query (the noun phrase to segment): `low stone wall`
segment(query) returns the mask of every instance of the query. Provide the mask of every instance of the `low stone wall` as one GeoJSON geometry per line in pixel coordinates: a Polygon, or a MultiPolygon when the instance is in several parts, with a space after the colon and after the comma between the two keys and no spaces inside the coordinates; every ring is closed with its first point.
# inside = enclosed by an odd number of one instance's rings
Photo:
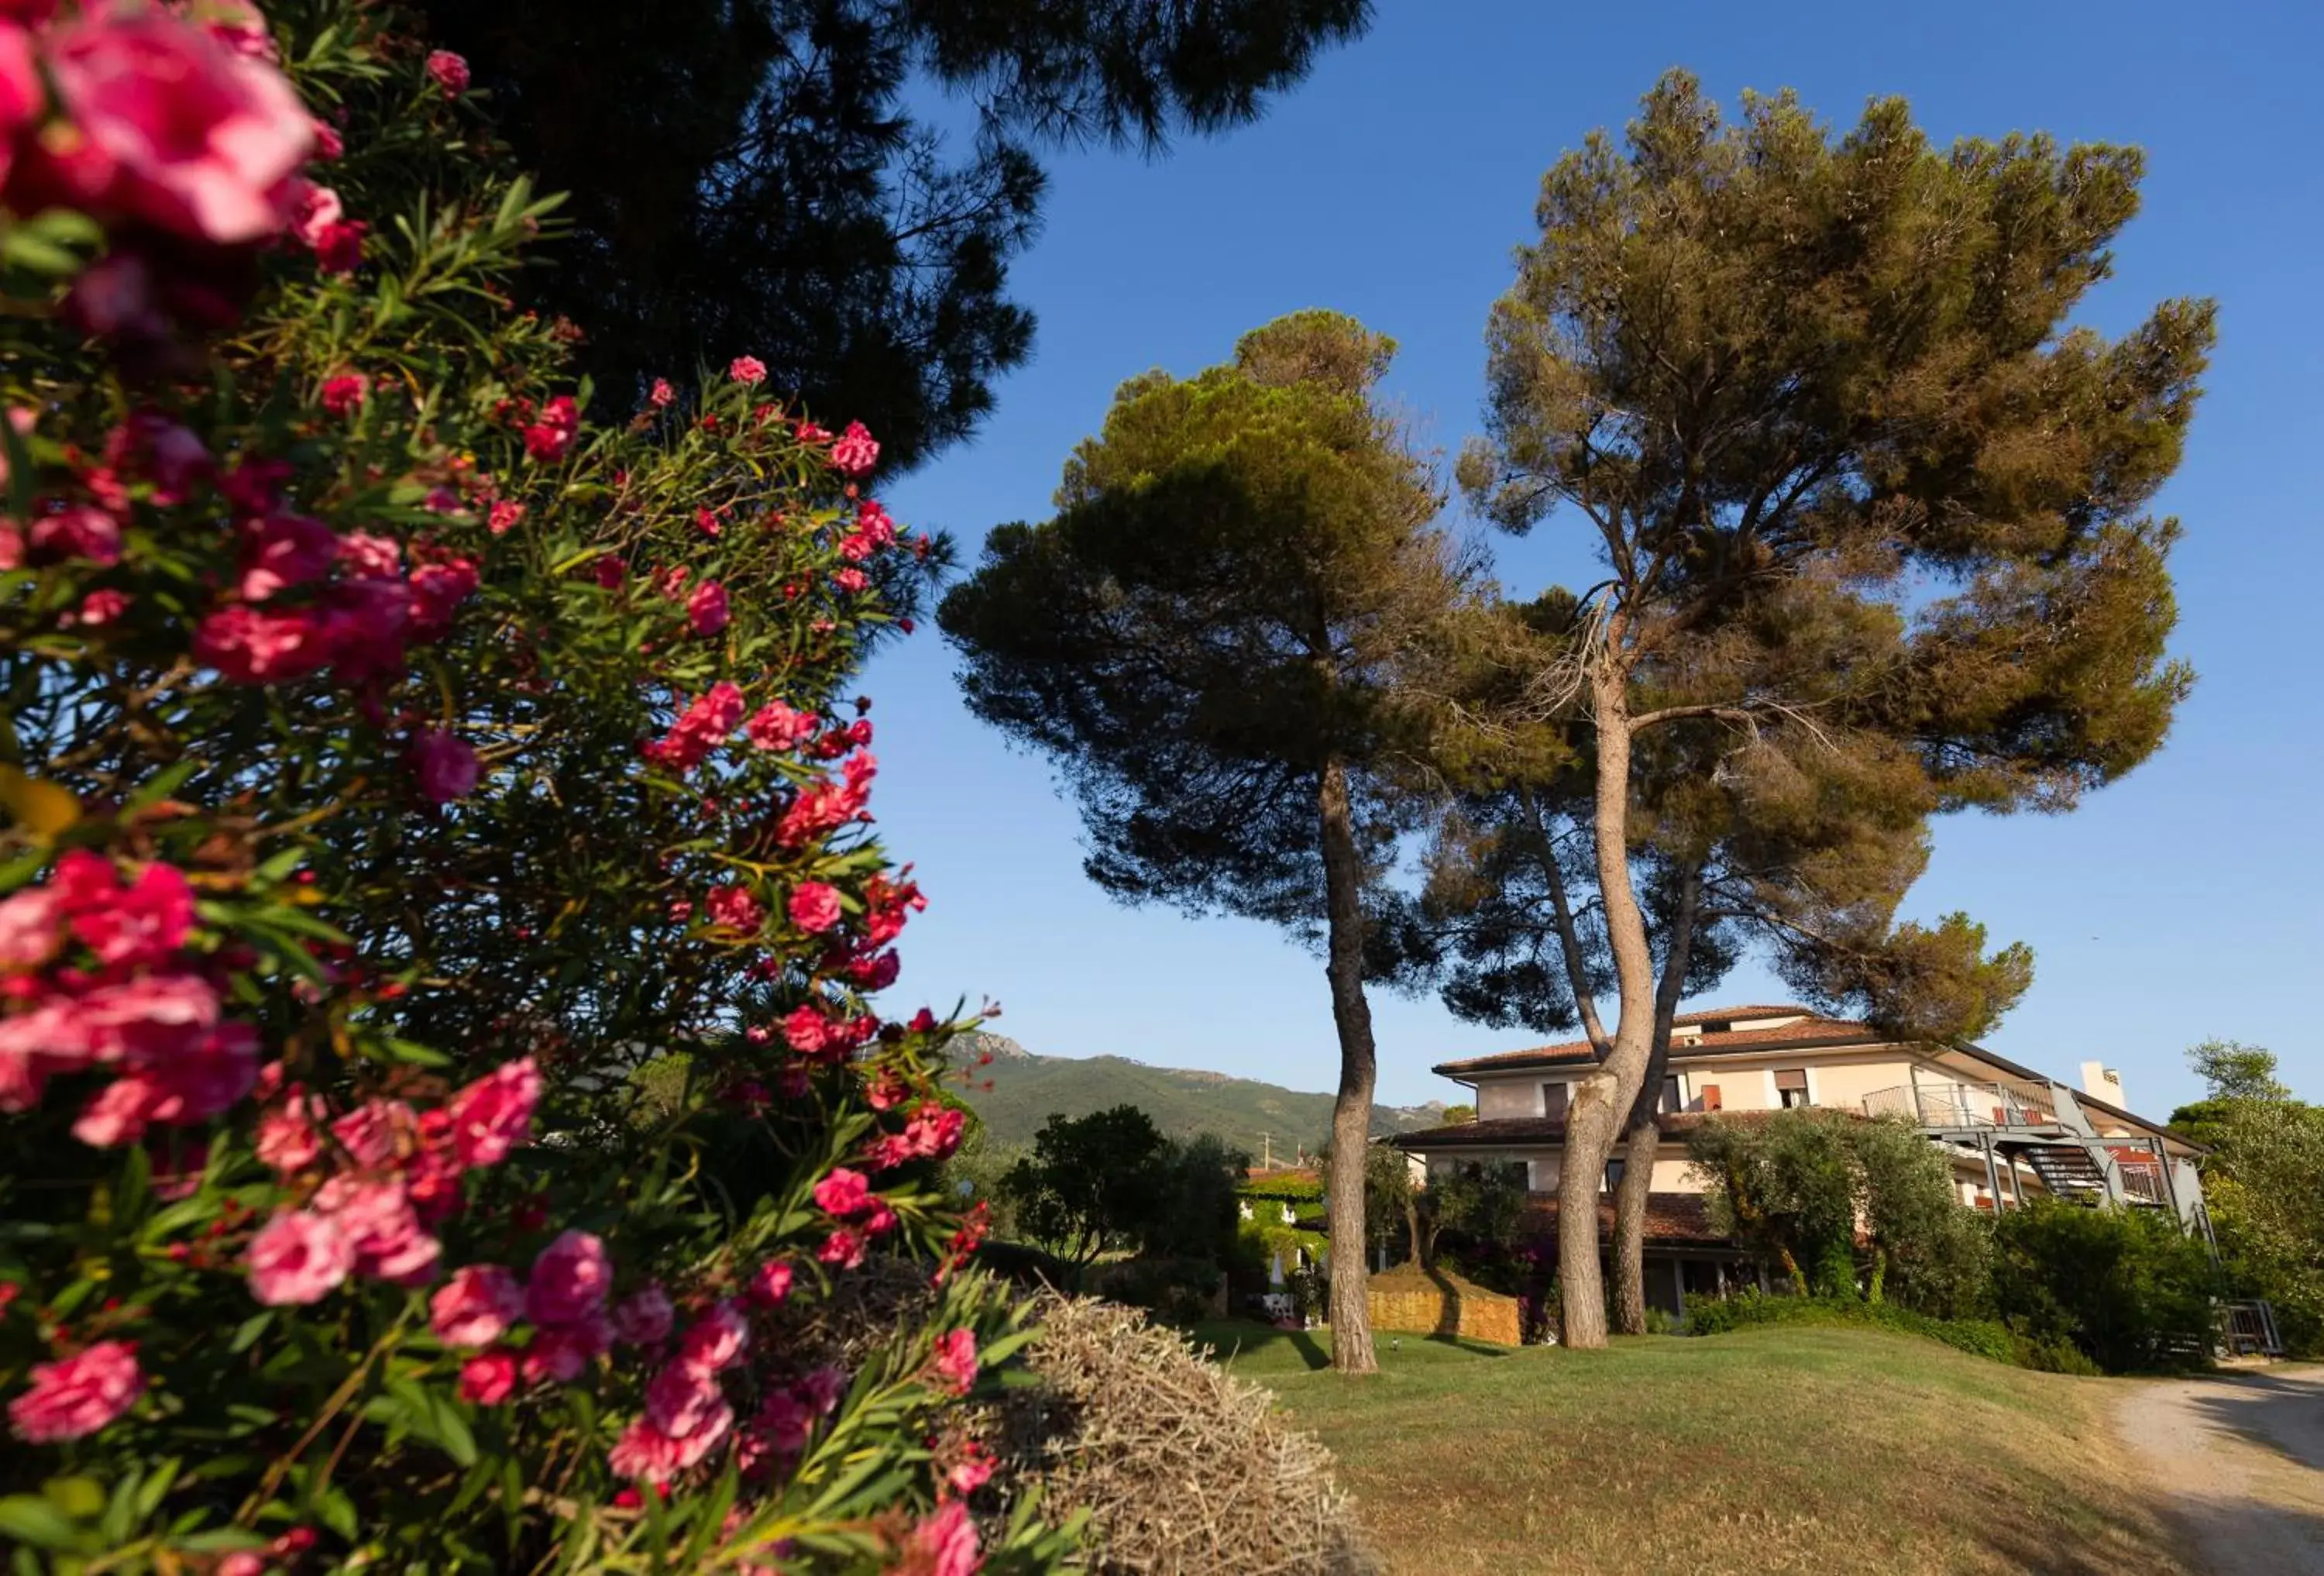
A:
{"type": "Polygon", "coordinates": [[[1521,1343],[1520,1307],[1516,1298],[1495,1294],[1442,1269],[1424,1272],[1409,1265],[1370,1276],[1367,1293],[1370,1321],[1375,1331],[1458,1335],[1469,1339],[1511,1347],[1521,1343]]]}

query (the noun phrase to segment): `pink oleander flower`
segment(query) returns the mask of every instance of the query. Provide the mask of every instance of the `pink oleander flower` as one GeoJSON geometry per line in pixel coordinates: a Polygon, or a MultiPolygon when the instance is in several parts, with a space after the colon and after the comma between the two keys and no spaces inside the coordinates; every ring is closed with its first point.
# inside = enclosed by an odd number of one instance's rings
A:
{"type": "Polygon", "coordinates": [[[617,1475],[659,1484],[699,1463],[732,1429],[733,1413],[723,1402],[691,1432],[681,1438],[665,1434],[643,1416],[633,1421],[625,1430],[609,1453],[609,1466],[617,1475]]]}
{"type": "Polygon", "coordinates": [[[238,529],[240,576],[237,590],[247,602],[268,600],[283,590],[319,579],[328,573],[338,554],[339,538],[322,521],[280,511],[257,520],[245,521],[238,529]]]}
{"type": "Polygon", "coordinates": [[[792,922],[805,931],[818,934],[831,929],[839,922],[842,911],[841,899],[836,889],[824,882],[807,881],[799,884],[789,896],[786,909],[792,922]]]}
{"type": "Polygon", "coordinates": [[[224,245],[256,241],[280,232],[283,221],[272,194],[306,159],[313,143],[312,124],[280,72],[158,9],[93,5],[46,34],[42,54],[70,133],[39,148],[36,180],[42,191],[105,217],[140,221],[176,234],[224,245]]]}
{"type": "Polygon", "coordinates": [[[124,968],[165,963],[183,944],[194,920],[194,896],[183,874],[172,866],[157,862],[146,866],[134,883],[101,906],[78,913],[72,921],[73,933],[106,964],[124,968]]]}
{"type": "Polygon", "coordinates": [[[690,626],[696,634],[705,637],[714,636],[724,629],[730,621],[730,611],[726,591],[720,582],[706,579],[698,585],[688,599],[687,612],[690,626]]]}
{"type": "Polygon", "coordinates": [[[831,577],[833,585],[841,591],[852,594],[860,594],[867,589],[870,583],[867,576],[859,569],[849,567],[835,571],[831,577]]]}
{"type": "Polygon", "coordinates": [[[401,576],[401,546],[393,539],[359,530],[346,532],[336,539],[335,561],[355,577],[385,579],[401,576]]]}
{"type": "Polygon", "coordinates": [[[294,1088],[291,1097],[281,1105],[268,1111],[258,1121],[254,1145],[258,1159],[279,1173],[287,1175],[305,1169],[319,1158],[323,1151],[323,1137],[311,1119],[309,1098],[294,1088]]]}
{"type": "Polygon", "coordinates": [[[182,1126],[207,1121],[225,1112],[246,1095],[256,1081],[259,1046],[255,1031],[246,1025],[225,1022],[195,1031],[189,1038],[178,1037],[174,1026],[165,1030],[170,1042],[167,1052],[115,1080],[91,1098],[72,1129],[77,1138],[94,1147],[113,1147],[140,1139],[151,1124],[182,1126]]]}
{"type": "Polygon", "coordinates": [[[821,1262],[846,1271],[859,1267],[866,1256],[867,1240],[862,1232],[843,1226],[831,1232],[818,1250],[817,1257],[821,1262]]]}
{"type": "Polygon", "coordinates": [[[32,1366],[30,1388],[9,1403],[12,1433],[28,1443],[47,1443],[84,1437],[102,1429],[129,1411],[144,1387],[133,1342],[106,1340],[58,1361],[32,1366]]]}
{"type": "Polygon", "coordinates": [[[509,500],[498,500],[491,505],[487,521],[488,529],[493,536],[503,535],[522,520],[526,512],[526,505],[509,500]]]}
{"type": "Polygon", "coordinates": [[[131,606],[131,599],[126,593],[112,588],[101,588],[88,594],[74,613],[66,615],[60,621],[67,624],[86,627],[99,627],[117,621],[131,606]]]}
{"type": "Polygon", "coordinates": [[[688,1437],[714,1421],[727,1405],[713,1371],[677,1363],[662,1369],[646,1387],[644,1415],[650,1426],[659,1433],[674,1439],[688,1437]]]}
{"type": "Polygon", "coordinates": [[[480,775],[480,763],[475,749],[448,733],[438,730],[423,730],[416,738],[411,748],[412,764],[424,796],[439,806],[466,797],[475,789],[480,775]]]}
{"type": "Polygon", "coordinates": [[[612,1280],[611,1265],[602,1240],[593,1234],[568,1229],[544,1249],[536,1259],[527,1283],[527,1311],[535,1323],[550,1326],[576,1324],[596,1314],[605,1304],[612,1280]]]}
{"type": "Polygon", "coordinates": [[[731,1302],[719,1302],[699,1317],[680,1335],[678,1347],[678,1366],[706,1375],[715,1374],[736,1361],[749,1345],[749,1323],[740,1310],[731,1302]]]}
{"type": "Polygon", "coordinates": [[[441,1243],[421,1227],[401,1176],[376,1179],[341,1175],[327,1181],[309,1203],[313,1212],[328,1219],[348,1240],[355,1253],[355,1273],[409,1287],[432,1280],[441,1256],[441,1243]]]}
{"type": "Polygon", "coordinates": [[[332,655],[321,616],[308,608],[275,614],[241,604],[219,609],[206,617],[198,629],[191,647],[195,657],[234,682],[263,683],[301,677],[322,667],[332,655]]]}
{"type": "Polygon", "coordinates": [[[744,355],[734,358],[728,369],[730,377],[735,382],[749,386],[754,386],[764,381],[768,370],[762,362],[752,356],[744,355]]]}
{"type": "Polygon", "coordinates": [[[565,1383],[579,1377],[588,1363],[610,1351],[613,1340],[610,1320],[598,1313],[570,1325],[536,1330],[522,1359],[521,1371],[529,1382],[537,1382],[546,1379],[565,1383]]]}
{"type": "Polygon", "coordinates": [[[754,746],[761,750],[788,750],[813,737],[818,730],[818,720],[814,713],[795,710],[779,700],[769,703],[751,716],[746,725],[747,732],[754,746]]]}
{"type": "Polygon", "coordinates": [[[59,512],[36,518],[26,535],[32,558],[50,562],[78,558],[100,567],[109,567],[120,561],[122,531],[119,521],[102,509],[88,505],[76,505],[59,512]]]}
{"type": "Polygon", "coordinates": [[[844,1166],[836,1166],[815,1185],[814,1197],[817,1205],[828,1213],[844,1218],[864,1212],[872,1206],[872,1198],[864,1175],[844,1166]]]}
{"type": "Polygon", "coordinates": [[[773,1307],[787,1299],[794,1279],[794,1269],[788,1262],[771,1261],[759,1267],[750,1281],[747,1292],[750,1300],[761,1306],[773,1307]]]}
{"type": "Polygon", "coordinates": [[[756,933],[764,922],[766,909],[747,889],[738,884],[729,884],[714,889],[706,899],[706,911],[714,924],[746,933],[756,933]]]}
{"type": "Polygon", "coordinates": [[[504,1402],[514,1390],[518,1375],[518,1363],[514,1354],[495,1350],[470,1358],[462,1365],[458,1388],[462,1398],[476,1405],[493,1405],[504,1402]]]}
{"type": "Polygon", "coordinates": [[[956,1498],[946,1501],[913,1528],[889,1569],[890,1576],[973,1576],[982,1564],[976,1528],[964,1500],[956,1498]]]}
{"type": "Polygon", "coordinates": [[[675,400],[675,391],[667,379],[657,378],[651,386],[648,398],[650,403],[657,409],[668,408],[675,400]]]}
{"type": "Polygon", "coordinates": [[[344,418],[363,406],[367,400],[369,385],[367,379],[358,373],[347,373],[336,375],[324,383],[319,395],[320,403],[327,413],[337,418],[344,418]]]}
{"type": "Polygon", "coordinates": [[[55,954],[65,935],[66,906],[58,889],[51,886],[23,889],[0,901],[0,970],[31,970],[43,965],[55,954]]]}
{"type": "Polygon", "coordinates": [[[525,429],[524,438],[529,456],[540,463],[553,463],[563,459],[570,450],[578,436],[580,417],[576,401],[571,396],[558,395],[548,401],[535,424],[525,429]]]}
{"type": "Polygon", "coordinates": [[[658,1285],[650,1285],[617,1304],[611,1313],[614,1337],[623,1344],[646,1347],[658,1346],[668,1338],[675,1323],[675,1310],[666,1292],[658,1285]]]}
{"type": "Polygon", "coordinates": [[[346,1234],[328,1220],[304,1211],[281,1212],[254,1238],[244,1256],[253,1292],[257,1300],[271,1306],[314,1304],[346,1279],[355,1267],[355,1249],[346,1234]]]}
{"type": "Polygon", "coordinates": [[[466,91],[471,82],[470,67],[463,56],[450,51],[438,50],[430,52],[426,59],[426,69],[429,75],[441,88],[447,98],[455,98],[466,91]]]}
{"type": "Polygon", "coordinates": [[[525,1311],[525,1291],[513,1274],[503,1267],[489,1264],[463,1266],[430,1298],[431,1328],[444,1343],[456,1348],[484,1349],[498,1340],[525,1311]]]}
{"type": "Polygon", "coordinates": [[[829,456],[832,466],[844,473],[858,475],[870,471],[876,463],[881,447],[862,423],[852,421],[833,446],[829,456]]]}
{"type": "Polygon", "coordinates": [[[965,1395],[973,1384],[979,1369],[978,1350],[973,1332],[964,1328],[951,1331],[938,1337],[935,1342],[933,1366],[942,1379],[954,1393],[965,1395]]]}
{"type": "Polygon", "coordinates": [[[456,1092],[447,1105],[455,1155],[462,1166],[496,1166],[530,1137],[534,1114],[544,1086],[536,1060],[529,1055],[503,1064],[456,1092]]]}

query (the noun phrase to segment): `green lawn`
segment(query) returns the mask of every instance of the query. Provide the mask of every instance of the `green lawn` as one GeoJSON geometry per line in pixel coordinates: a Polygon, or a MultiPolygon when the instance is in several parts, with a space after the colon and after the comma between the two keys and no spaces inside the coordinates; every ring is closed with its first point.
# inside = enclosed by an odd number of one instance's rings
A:
{"type": "Polygon", "coordinates": [[[2183,1576],[2179,1548],[2111,1431],[2110,1405],[2125,1382],[2024,1373],[1914,1338],[1867,1331],[1784,1327],[1701,1339],[1622,1340],[1608,1353],[1503,1349],[1414,1336],[1381,1337],[1381,1374],[1351,1381],[1327,1371],[1327,1337],[1222,1322],[1196,1331],[1236,1372],[1269,1386],[1290,1415],[1333,1449],[1374,1541],[1396,1571],[1595,1572],[1893,1572],[2183,1576]]]}

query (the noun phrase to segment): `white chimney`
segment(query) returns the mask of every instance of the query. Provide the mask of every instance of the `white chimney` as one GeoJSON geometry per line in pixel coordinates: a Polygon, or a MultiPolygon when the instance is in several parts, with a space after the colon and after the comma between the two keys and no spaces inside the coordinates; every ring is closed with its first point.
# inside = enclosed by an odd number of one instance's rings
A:
{"type": "Polygon", "coordinates": [[[2083,1092],[2118,1107],[2126,1106],[2119,1071],[2106,1066],[2099,1061],[2085,1061],[2080,1064],[2083,1092]]]}

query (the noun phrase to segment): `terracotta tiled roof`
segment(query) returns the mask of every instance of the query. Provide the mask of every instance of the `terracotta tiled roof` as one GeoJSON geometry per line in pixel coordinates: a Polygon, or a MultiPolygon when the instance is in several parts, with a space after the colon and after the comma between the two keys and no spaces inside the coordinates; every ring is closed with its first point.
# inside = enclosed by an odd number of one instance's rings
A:
{"type": "MultiPolygon", "coordinates": [[[[1648,1197],[1644,1235],[1647,1243],[1732,1246],[1732,1240],[1715,1231],[1709,1220],[1708,1201],[1704,1195],[1675,1193],[1652,1193],[1648,1197]]],[[[1527,1226],[1535,1230],[1554,1236],[1558,1220],[1560,1194],[1530,1194],[1527,1203],[1527,1226]]],[[[1614,1226],[1614,1202],[1610,1195],[1597,1194],[1600,1241],[1610,1241],[1614,1226]]]]}
{"type": "MultiPolygon", "coordinates": [[[[1674,1021],[1678,1025],[1794,1014],[1803,1015],[1795,1021],[1780,1027],[1743,1031],[1711,1032],[1674,1039],[1669,1051],[1673,1060],[1686,1060],[1761,1048],[1779,1048],[1788,1046],[1886,1043],[1883,1037],[1865,1024],[1823,1017],[1802,1009],[1759,1006],[1713,1009],[1677,1016],[1674,1021]]],[[[1441,1064],[1432,1069],[1440,1075],[1455,1076],[1467,1073],[1589,1063],[1595,1055],[1586,1038],[1441,1064]]]]}

